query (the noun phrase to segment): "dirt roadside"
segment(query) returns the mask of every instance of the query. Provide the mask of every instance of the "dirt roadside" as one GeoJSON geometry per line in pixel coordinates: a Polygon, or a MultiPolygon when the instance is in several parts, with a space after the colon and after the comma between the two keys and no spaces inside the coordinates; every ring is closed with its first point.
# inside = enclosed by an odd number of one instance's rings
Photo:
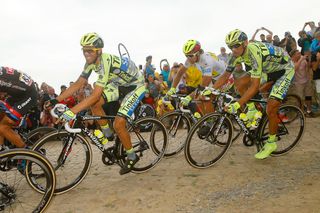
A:
{"type": "Polygon", "coordinates": [[[276,158],[275,157],[260,161],[254,159],[255,148],[244,147],[239,139],[231,148],[225,157],[218,164],[211,168],[202,170],[195,169],[188,165],[182,153],[175,157],[168,159],[164,159],[152,170],[143,174],[130,174],[123,176],[118,175],[119,166],[106,167],[101,161],[101,154],[94,147],[95,157],[90,172],[84,181],[73,190],[65,194],[54,197],[52,202],[47,211],[51,213],[85,213],[89,212],[100,213],[108,212],[125,213],[130,212],[134,213],[165,212],[207,213],[230,212],[297,212],[301,213],[320,212],[320,144],[319,139],[320,117],[316,118],[308,118],[306,123],[307,127],[303,139],[295,149],[287,155],[276,158]]]}

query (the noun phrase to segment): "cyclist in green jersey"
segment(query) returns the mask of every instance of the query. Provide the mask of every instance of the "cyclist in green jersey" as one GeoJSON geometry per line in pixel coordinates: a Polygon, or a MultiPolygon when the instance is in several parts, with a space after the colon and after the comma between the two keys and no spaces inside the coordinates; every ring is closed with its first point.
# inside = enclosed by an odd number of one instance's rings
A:
{"type": "MultiPolygon", "coordinates": [[[[264,72],[268,76],[267,82],[273,81],[274,83],[268,98],[266,111],[269,121],[269,137],[262,150],[254,156],[258,159],[263,159],[269,156],[274,151],[277,149],[276,139],[276,135],[278,127],[278,118],[277,114],[281,102],[285,97],[291,82],[294,76],[294,65],[289,56],[285,50],[267,43],[257,42],[248,42],[247,34],[237,29],[230,32],[226,37],[226,43],[232,51],[232,56],[228,62],[228,66],[225,73],[217,80],[213,86],[213,88],[217,89],[224,85],[227,80],[234,70],[237,63],[242,62],[246,65],[246,71],[251,73],[251,80],[247,90],[238,101],[228,106],[227,111],[230,113],[236,113],[237,110],[245,104],[258,93],[260,85],[260,80],[264,72]]],[[[209,93],[208,91],[204,91],[203,94],[209,93]]]]}
{"type": "MultiPolygon", "coordinates": [[[[75,118],[76,114],[87,108],[91,107],[92,115],[106,115],[102,106],[111,102],[115,103],[115,101],[122,100],[121,104],[119,109],[116,109],[117,113],[113,126],[120,140],[127,152],[127,159],[124,166],[120,170],[121,175],[130,172],[133,166],[139,159],[133,149],[129,133],[125,126],[128,118],[130,119],[133,114],[135,109],[144,96],[145,92],[144,79],[142,74],[133,62],[127,58],[121,58],[117,56],[101,52],[104,45],[103,41],[99,35],[95,33],[87,33],[82,37],[80,42],[86,62],[84,69],[77,81],[71,85],[68,89],[55,99],[51,100],[51,106],[63,100],[76,92],[86,84],[91,73],[94,71],[98,74],[98,80],[95,82],[93,91],[91,95],[64,113],[60,118],[66,121],[69,121],[75,118]]],[[[100,120],[98,122],[106,138],[107,137],[111,136],[110,129],[106,120],[100,120]]],[[[113,105],[109,104],[108,109],[113,108],[113,105]]]]}

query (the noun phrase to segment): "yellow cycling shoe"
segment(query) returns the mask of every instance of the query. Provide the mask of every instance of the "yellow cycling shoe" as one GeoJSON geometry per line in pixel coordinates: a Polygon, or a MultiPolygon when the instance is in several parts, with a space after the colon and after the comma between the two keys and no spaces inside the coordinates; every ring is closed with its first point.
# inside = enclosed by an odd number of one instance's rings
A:
{"type": "Polygon", "coordinates": [[[256,153],[255,156],[256,159],[264,159],[270,156],[271,153],[277,149],[277,145],[276,142],[269,142],[265,143],[264,147],[259,151],[261,152],[256,153]]]}

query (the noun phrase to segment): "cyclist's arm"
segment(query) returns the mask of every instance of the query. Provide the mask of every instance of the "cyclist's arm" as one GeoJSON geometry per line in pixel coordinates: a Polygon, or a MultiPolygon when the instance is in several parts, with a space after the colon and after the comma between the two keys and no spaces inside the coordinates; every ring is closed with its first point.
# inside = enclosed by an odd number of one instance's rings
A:
{"type": "Polygon", "coordinates": [[[176,88],[182,77],[185,73],[187,69],[184,65],[180,65],[180,66],[175,77],[174,77],[172,85],[173,88],[176,88]]]}
{"type": "Polygon", "coordinates": [[[87,79],[83,77],[80,76],[77,80],[76,82],[75,82],[69,87],[60,95],[56,98],[59,102],[62,101],[67,98],[71,96],[87,83],[87,79]]]}
{"type": "Polygon", "coordinates": [[[218,89],[222,87],[228,80],[232,72],[229,72],[227,71],[223,73],[217,80],[214,84],[213,87],[214,89],[218,89]]]}
{"type": "Polygon", "coordinates": [[[105,88],[95,84],[91,95],[82,100],[81,102],[72,108],[71,109],[72,112],[76,114],[83,110],[88,108],[93,105],[97,102],[98,102],[102,95],[104,89],[105,88]]]}

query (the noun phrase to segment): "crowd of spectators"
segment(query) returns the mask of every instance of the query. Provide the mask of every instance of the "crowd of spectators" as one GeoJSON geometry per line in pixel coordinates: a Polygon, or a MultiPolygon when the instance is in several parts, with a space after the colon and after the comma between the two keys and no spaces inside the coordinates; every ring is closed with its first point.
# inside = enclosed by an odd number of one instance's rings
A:
{"type": "MultiPolygon", "coordinates": [[[[284,36],[281,40],[278,35],[274,35],[272,31],[264,27],[258,28],[252,36],[250,41],[256,41],[256,37],[259,32],[263,32],[259,36],[261,42],[269,43],[284,48],[289,54],[295,65],[295,77],[291,87],[288,93],[294,93],[300,96],[301,100],[303,100],[306,107],[306,114],[313,117],[312,112],[318,109],[320,105],[320,21],[317,25],[312,21],[304,23],[301,31],[296,34],[300,37],[296,40],[292,34],[288,31],[284,33],[284,36]]],[[[152,62],[152,55],[146,56],[146,62],[144,66],[140,65],[139,68],[145,77],[146,93],[145,97],[143,101],[149,104],[155,108],[165,110],[162,106],[160,107],[158,103],[160,97],[165,94],[170,88],[179,68],[179,62],[174,62],[171,67],[168,63],[163,64],[158,72],[152,62]]],[[[35,126],[54,126],[55,120],[48,111],[43,108],[43,103],[48,100],[57,97],[56,91],[46,83],[42,83],[39,89],[39,106],[33,114],[33,122],[35,126]]],[[[181,79],[177,87],[177,93],[188,93],[190,87],[201,84],[201,73],[200,68],[195,65],[188,68],[189,69],[181,79]]],[[[88,96],[92,91],[92,86],[89,84],[74,94],[61,102],[65,104],[70,108],[88,96]]],[[[230,56],[225,47],[221,47],[218,59],[227,63],[230,56]]],[[[60,93],[64,91],[68,86],[62,84],[60,88],[60,93]]]]}

